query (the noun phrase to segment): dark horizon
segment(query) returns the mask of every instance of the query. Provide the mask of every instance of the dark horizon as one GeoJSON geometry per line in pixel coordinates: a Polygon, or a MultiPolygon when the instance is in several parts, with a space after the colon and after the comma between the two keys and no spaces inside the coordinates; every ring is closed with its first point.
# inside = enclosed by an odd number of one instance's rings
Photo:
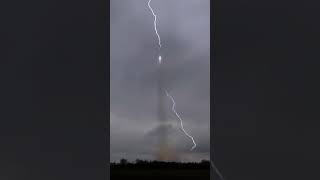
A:
{"type": "Polygon", "coordinates": [[[124,160],[121,163],[111,164],[110,168],[111,176],[110,174],[112,180],[129,179],[165,179],[169,180],[174,179],[192,180],[190,179],[205,180],[210,180],[210,161],[203,161],[195,163],[196,162],[174,162],[152,161],[147,161],[139,160],[134,163],[129,163],[124,160]]]}
{"type": "Polygon", "coordinates": [[[128,163],[137,163],[137,161],[152,162],[157,162],[172,163],[197,163],[206,162],[210,163],[210,160],[208,159],[203,159],[199,161],[168,161],[156,160],[142,159],[138,159],[131,161],[126,160],[128,159],[123,158],[122,157],[119,161],[113,161],[111,162],[110,160],[110,164],[116,163],[117,164],[121,163],[121,160],[123,159],[128,161],[128,163]]]}

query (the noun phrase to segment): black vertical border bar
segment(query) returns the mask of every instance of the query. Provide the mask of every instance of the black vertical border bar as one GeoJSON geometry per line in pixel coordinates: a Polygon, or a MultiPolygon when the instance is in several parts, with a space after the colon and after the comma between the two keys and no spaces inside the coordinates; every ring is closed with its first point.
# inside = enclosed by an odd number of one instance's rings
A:
{"type": "Polygon", "coordinates": [[[91,1],[79,0],[51,0],[47,1],[37,0],[26,1],[22,0],[13,1],[5,0],[0,2],[0,20],[1,24],[0,37],[1,50],[0,57],[0,154],[0,176],[9,179],[43,180],[50,179],[69,180],[73,179],[82,180],[102,180],[109,179],[109,109],[109,70],[109,0],[95,0],[91,1]]]}
{"type": "Polygon", "coordinates": [[[107,106],[106,113],[107,118],[106,127],[106,132],[105,130],[106,136],[106,170],[107,180],[111,179],[110,178],[110,0],[100,0],[105,2],[106,12],[105,16],[103,16],[107,18],[105,19],[106,31],[106,38],[105,38],[107,46],[105,50],[106,54],[106,87],[107,91],[106,102],[106,108],[107,106]]]}
{"type": "MultiPolygon", "coordinates": [[[[210,1],[210,161],[214,161],[214,151],[215,131],[215,123],[214,112],[215,108],[214,101],[214,83],[215,73],[214,75],[215,70],[216,52],[217,44],[216,39],[217,41],[216,32],[216,23],[218,12],[217,10],[218,0],[213,0],[215,1],[210,1]]],[[[216,177],[214,173],[215,173],[211,163],[210,164],[210,180],[217,179],[213,177],[216,177]]]]}
{"type": "MultiPolygon", "coordinates": [[[[319,101],[313,101],[319,98],[319,90],[315,78],[319,78],[318,67],[319,47],[313,46],[319,42],[320,29],[316,19],[319,14],[319,2],[269,1],[248,1],[244,3],[236,0],[228,1],[212,0],[211,5],[210,17],[211,39],[210,43],[211,51],[210,76],[211,82],[210,87],[211,91],[210,102],[211,108],[210,115],[211,119],[210,128],[210,160],[223,159],[224,162],[214,161],[222,172],[234,172],[230,174],[223,174],[226,176],[249,179],[307,179],[320,179],[315,177],[319,175],[317,170],[319,159],[319,143],[315,143],[319,136],[319,123],[310,122],[320,115],[318,111],[314,111],[319,101]],[[255,135],[243,132],[247,129],[238,129],[228,136],[233,139],[216,149],[214,145],[226,135],[219,131],[220,138],[217,134],[215,124],[222,119],[216,119],[217,108],[226,111],[226,107],[221,107],[222,100],[228,95],[221,93],[223,86],[234,87],[236,83],[250,82],[242,86],[242,92],[254,92],[254,94],[243,94],[241,98],[232,99],[229,103],[238,103],[242,101],[252,108],[257,117],[250,122],[251,126],[257,124],[249,129],[259,132],[255,135]],[[233,65],[238,67],[232,76],[239,76],[232,80],[231,75],[225,78],[233,65]],[[239,144],[244,144],[240,151],[235,148],[239,144]],[[222,150],[230,149],[221,157],[222,150]],[[219,148],[219,155],[213,152],[219,148]],[[237,139],[237,135],[246,135],[237,139]],[[219,163],[224,163],[224,168],[219,163]],[[246,73],[250,70],[250,74],[246,73]]],[[[211,179],[217,180],[216,175],[211,168],[211,179]]],[[[233,114],[234,109],[230,108],[228,113],[233,114]]],[[[235,88],[232,92],[241,94],[235,88]]],[[[243,114],[244,118],[249,117],[248,114],[243,114]]],[[[232,98],[238,97],[235,94],[232,98]]]]}

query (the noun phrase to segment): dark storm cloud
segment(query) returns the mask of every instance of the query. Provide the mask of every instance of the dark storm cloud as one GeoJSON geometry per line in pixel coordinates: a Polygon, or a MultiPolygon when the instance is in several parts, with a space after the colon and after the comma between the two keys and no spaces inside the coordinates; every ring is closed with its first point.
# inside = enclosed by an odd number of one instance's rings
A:
{"type": "MultiPolygon", "coordinates": [[[[153,27],[153,17],[148,8],[146,0],[135,1],[127,0],[111,0],[111,7],[111,91],[111,161],[124,157],[132,160],[141,157],[152,158],[153,146],[150,145],[155,142],[151,137],[156,136],[160,127],[156,118],[157,108],[157,58],[158,54],[157,39],[153,27]]],[[[175,137],[173,141],[178,151],[185,153],[188,160],[198,160],[198,158],[209,158],[209,120],[210,102],[209,98],[210,76],[209,27],[209,0],[196,1],[192,0],[167,1],[159,1],[153,0],[151,4],[158,16],[158,28],[163,46],[161,53],[163,57],[165,72],[165,86],[175,98],[177,104],[176,108],[184,119],[185,127],[194,137],[198,144],[197,149],[193,152],[188,151],[192,144],[179,128],[179,122],[170,110],[172,104],[169,99],[165,100],[170,132],[171,137],[175,137]]]]}

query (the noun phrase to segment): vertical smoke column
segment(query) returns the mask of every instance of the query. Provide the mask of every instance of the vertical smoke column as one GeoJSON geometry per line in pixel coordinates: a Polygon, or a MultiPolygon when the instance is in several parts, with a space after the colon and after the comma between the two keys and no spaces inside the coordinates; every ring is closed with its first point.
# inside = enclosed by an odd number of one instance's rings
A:
{"type": "MultiPolygon", "coordinates": [[[[196,144],[192,136],[191,136],[187,133],[183,127],[183,123],[182,120],[179,115],[175,109],[175,104],[176,104],[173,97],[169,94],[167,90],[163,89],[164,85],[163,84],[163,79],[162,68],[163,70],[162,63],[162,59],[161,55],[159,55],[158,60],[159,68],[159,72],[158,76],[159,80],[159,116],[162,127],[163,128],[160,128],[160,157],[161,160],[173,160],[172,157],[175,157],[173,151],[171,152],[169,151],[169,147],[167,143],[167,137],[166,127],[164,122],[162,122],[165,118],[164,116],[163,101],[163,93],[165,92],[166,96],[168,96],[172,102],[172,110],[180,121],[181,127],[181,128],[186,135],[191,139],[194,145],[191,149],[192,151],[196,146],[196,144]]],[[[148,1],[148,6],[151,12],[154,17],[154,19],[153,23],[155,32],[158,38],[159,52],[161,49],[161,41],[160,36],[157,29],[157,16],[150,5],[151,0],[148,1]]]]}
{"type": "MultiPolygon", "coordinates": [[[[158,98],[157,97],[158,105],[158,121],[160,122],[159,135],[159,148],[157,154],[157,159],[164,161],[164,160],[168,160],[167,154],[168,145],[167,138],[167,132],[165,124],[165,118],[166,120],[164,106],[163,81],[163,68],[161,65],[161,59],[160,55],[158,61],[159,65],[157,67],[157,81],[158,79],[157,86],[157,90],[158,90],[157,94],[158,98]]],[[[158,44],[159,49],[159,53],[161,49],[161,44],[160,35],[158,34],[157,27],[157,17],[150,5],[151,1],[151,0],[148,1],[148,6],[154,17],[154,29],[156,33],[158,40],[158,44]]]]}
{"type": "Polygon", "coordinates": [[[157,82],[158,88],[157,87],[158,92],[158,119],[160,124],[159,139],[159,150],[157,155],[157,159],[163,161],[171,161],[178,160],[178,157],[174,150],[169,144],[168,137],[167,120],[166,115],[165,100],[167,97],[165,87],[165,77],[164,68],[165,68],[161,62],[161,57],[160,55],[158,61],[159,65],[157,67],[157,76],[158,84],[157,82]]]}
{"type": "Polygon", "coordinates": [[[163,66],[159,65],[158,67],[157,65],[157,80],[158,80],[157,84],[158,98],[157,97],[158,103],[158,120],[160,123],[159,140],[159,148],[158,157],[156,157],[160,160],[168,160],[168,157],[165,156],[169,153],[166,152],[168,148],[168,139],[167,130],[165,125],[166,123],[166,119],[164,105],[164,87],[163,66]]]}

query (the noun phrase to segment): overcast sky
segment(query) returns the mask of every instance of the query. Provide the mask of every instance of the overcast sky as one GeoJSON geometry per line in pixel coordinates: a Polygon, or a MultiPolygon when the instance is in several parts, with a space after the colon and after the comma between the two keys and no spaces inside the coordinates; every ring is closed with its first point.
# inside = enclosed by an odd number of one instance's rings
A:
{"type": "MultiPolygon", "coordinates": [[[[111,0],[111,76],[111,95],[111,117],[110,128],[111,132],[110,153],[111,161],[117,161],[122,157],[130,160],[141,159],[153,159],[157,141],[156,137],[158,133],[160,124],[157,118],[157,72],[156,74],[158,52],[157,41],[153,25],[153,17],[147,5],[148,0],[111,0]]],[[[181,161],[197,161],[203,159],[209,159],[210,145],[210,70],[210,11],[209,0],[152,0],[151,5],[158,17],[158,31],[161,37],[162,47],[161,53],[165,67],[165,87],[175,97],[177,110],[183,119],[185,128],[195,139],[197,147],[191,152],[192,143],[189,138],[184,135],[180,128],[178,120],[170,110],[171,104],[169,99],[165,99],[167,126],[171,146],[174,147],[181,161]]]]}

